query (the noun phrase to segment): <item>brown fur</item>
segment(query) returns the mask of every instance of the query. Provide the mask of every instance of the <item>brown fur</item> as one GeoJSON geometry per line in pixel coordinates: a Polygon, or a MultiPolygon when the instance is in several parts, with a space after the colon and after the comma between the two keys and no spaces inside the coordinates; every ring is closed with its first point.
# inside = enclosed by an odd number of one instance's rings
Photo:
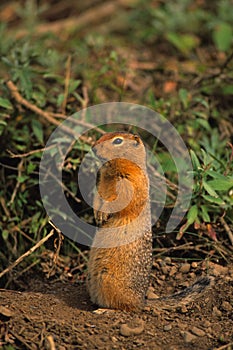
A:
{"type": "MultiPolygon", "coordinates": [[[[93,148],[98,158],[106,161],[99,172],[99,180],[97,186],[98,191],[94,200],[94,213],[98,227],[90,254],[88,269],[88,278],[87,285],[92,302],[102,307],[126,310],[128,311],[141,309],[146,303],[145,298],[149,283],[149,279],[152,263],[152,244],[151,221],[149,191],[149,181],[146,168],[146,155],[144,146],[140,138],[136,135],[119,132],[115,133],[107,133],[98,140],[93,148]],[[113,143],[117,137],[123,140],[122,145],[113,143]]],[[[164,309],[185,304],[193,300],[211,283],[207,277],[198,281],[192,286],[172,296],[148,301],[148,305],[164,309]]]]}

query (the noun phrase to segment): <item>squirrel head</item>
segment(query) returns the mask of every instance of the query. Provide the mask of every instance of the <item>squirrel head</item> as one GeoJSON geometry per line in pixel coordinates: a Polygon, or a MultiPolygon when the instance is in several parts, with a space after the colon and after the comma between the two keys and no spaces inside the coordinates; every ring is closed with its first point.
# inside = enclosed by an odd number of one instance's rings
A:
{"type": "Polygon", "coordinates": [[[127,159],[130,161],[134,162],[139,165],[145,167],[146,161],[146,154],[144,145],[141,139],[138,135],[124,132],[109,132],[104,135],[98,140],[96,142],[93,147],[94,152],[98,158],[104,161],[110,161],[116,158],[121,159],[127,159]]]}

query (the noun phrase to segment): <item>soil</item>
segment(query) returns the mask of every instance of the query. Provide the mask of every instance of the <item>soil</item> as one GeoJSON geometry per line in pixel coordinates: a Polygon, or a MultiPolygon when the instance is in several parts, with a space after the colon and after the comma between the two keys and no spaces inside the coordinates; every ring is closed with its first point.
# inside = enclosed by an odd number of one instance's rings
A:
{"type": "Polygon", "coordinates": [[[170,311],[162,311],[146,307],[146,310],[140,313],[130,313],[114,310],[108,310],[100,309],[90,301],[84,283],[76,283],[57,281],[51,281],[47,279],[31,278],[29,291],[0,290],[0,345],[5,349],[49,349],[53,350],[74,349],[147,349],[159,350],[206,349],[233,349],[233,265],[225,267],[209,262],[177,263],[168,258],[158,259],[154,264],[151,276],[151,286],[148,293],[154,293],[159,296],[171,294],[191,284],[199,277],[208,274],[215,277],[214,285],[192,304],[170,311]],[[12,347],[8,347],[11,343],[12,347]]]}

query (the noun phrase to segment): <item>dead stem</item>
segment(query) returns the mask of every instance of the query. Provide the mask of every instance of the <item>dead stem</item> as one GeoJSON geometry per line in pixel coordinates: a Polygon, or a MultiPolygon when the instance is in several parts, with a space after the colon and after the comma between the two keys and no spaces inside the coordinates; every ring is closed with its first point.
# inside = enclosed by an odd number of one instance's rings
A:
{"type": "Polygon", "coordinates": [[[69,55],[67,59],[66,66],[65,82],[64,91],[64,97],[61,108],[62,108],[62,113],[66,114],[65,113],[67,102],[68,97],[69,93],[69,87],[71,75],[71,55],[69,55]]]}
{"type": "MultiPolygon", "coordinates": [[[[11,93],[12,97],[21,105],[32,111],[45,119],[49,122],[57,126],[58,126],[65,132],[76,137],[78,136],[77,132],[73,129],[64,125],[54,117],[53,113],[51,113],[44,111],[21,96],[16,85],[10,80],[6,81],[6,85],[11,93]]],[[[80,134],[79,139],[87,144],[92,145],[93,143],[91,139],[85,136],[81,135],[80,134]]],[[[96,126],[92,125],[94,129],[95,127],[96,126]]],[[[79,123],[77,119],[77,124],[79,123]]]]}
{"type": "Polygon", "coordinates": [[[0,273],[0,279],[7,273],[17,266],[20,263],[27,257],[30,255],[42,245],[51,237],[54,235],[54,229],[52,229],[48,235],[47,235],[38,242],[26,252],[22,255],[10,265],[0,273]]]}
{"type": "Polygon", "coordinates": [[[18,169],[18,171],[17,182],[11,197],[9,204],[11,206],[13,203],[16,195],[21,183],[19,180],[20,176],[21,178],[22,173],[24,160],[22,159],[19,163],[17,167],[18,169]]]}
{"type": "Polygon", "coordinates": [[[227,233],[230,241],[231,243],[232,246],[233,244],[233,234],[230,228],[223,217],[220,217],[220,221],[227,233]]]}

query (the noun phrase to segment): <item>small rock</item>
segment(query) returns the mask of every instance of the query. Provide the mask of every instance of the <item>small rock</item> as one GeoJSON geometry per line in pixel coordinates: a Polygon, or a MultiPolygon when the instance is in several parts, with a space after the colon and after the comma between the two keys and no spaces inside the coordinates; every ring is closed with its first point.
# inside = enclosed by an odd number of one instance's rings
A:
{"type": "Polygon", "coordinates": [[[113,342],[118,342],[118,339],[114,336],[112,336],[111,339],[113,342]]]}
{"type": "Polygon", "coordinates": [[[147,293],[147,299],[156,299],[160,297],[152,291],[150,290],[148,290],[147,293]]]}
{"type": "Polygon", "coordinates": [[[197,278],[196,274],[194,272],[190,272],[189,275],[190,278],[194,280],[197,278]]]}
{"type": "Polygon", "coordinates": [[[189,272],[191,267],[189,263],[185,263],[184,265],[183,263],[179,270],[180,272],[184,274],[184,273],[188,273],[189,272]]]}
{"type": "Polygon", "coordinates": [[[166,275],[169,273],[169,268],[166,266],[162,266],[161,269],[162,273],[166,275]]]}
{"type": "Polygon", "coordinates": [[[143,320],[139,319],[135,319],[127,324],[125,323],[121,325],[120,330],[120,334],[127,337],[133,335],[137,335],[141,334],[144,330],[144,326],[145,324],[143,320]]]}
{"type": "Polygon", "coordinates": [[[153,268],[157,269],[158,271],[160,269],[159,264],[155,262],[153,262],[153,268]]]}
{"type": "Polygon", "coordinates": [[[219,264],[215,264],[213,262],[211,267],[212,267],[211,275],[212,273],[214,276],[225,275],[228,273],[228,268],[220,265],[219,264]]]}
{"type": "Polygon", "coordinates": [[[169,277],[170,275],[171,277],[176,274],[177,270],[176,266],[172,266],[169,273],[169,277]]]}
{"type": "Polygon", "coordinates": [[[93,309],[92,313],[100,315],[108,312],[112,310],[111,309],[99,308],[94,310],[93,309]]]}
{"type": "Polygon", "coordinates": [[[166,265],[167,264],[163,261],[165,260],[159,259],[157,261],[161,267],[166,265]]]}
{"type": "Polygon", "coordinates": [[[171,264],[171,258],[170,257],[166,257],[164,260],[166,264],[171,264]]]}
{"type": "Polygon", "coordinates": [[[196,262],[192,262],[191,267],[195,269],[198,267],[198,263],[196,262]]]}
{"type": "Polygon", "coordinates": [[[182,334],[185,342],[188,343],[195,341],[197,338],[196,336],[191,333],[187,331],[183,332],[182,334]]]}
{"type": "Polygon", "coordinates": [[[215,306],[213,308],[213,313],[212,311],[213,316],[221,317],[222,316],[222,312],[215,306]]]}
{"type": "Polygon", "coordinates": [[[180,308],[180,312],[183,313],[183,314],[188,312],[188,310],[186,306],[184,305],[180,308]]]}
{"type": "Polygon", "coordinates": [[[221,307],[222,305],[222,309],[225,311],[232,311],[232,307],[230,303],[226,301],[223,301],[221,307]]]}
{"type": "Polygon", "coordinates": [[[6,317],[7,318],[9,318],[13,316],[13,312],[8,308],[4,306],[1,306],[0,304],[0,314],[6,317]]]}
{"type": "Polygon", "coordinates": [[[183,277],[182,273],[177,273],[175,277],[176,280],[182,280],[183,278],[183,277]]]}
{"type": "Polygon", "coordinates": [[[194,326],[191,330],[192,333],[197,336],[201,337],[205,336],[205,331],[203,331],[203,330],[199,328],[194,326]]]}
{"type": "Polygon", "coordinates": [[[185,288],[186,288],[190,286],[190,282],[186,281],[182,283],[180,283],[180,286],[184,287],[185,288]]]}
{"type": "Polygon", "coordinates": [[[203,323],[203,325],[206,329],[207,328],[211,326],[211,322],[207,320],[206,319],[203,323]]]}
{"type": "Polygon", "coordinates": [[[164,331],[170,331],[172,329],[172,325],[170,324],[168,324],[164,326],[164,331]]]}

